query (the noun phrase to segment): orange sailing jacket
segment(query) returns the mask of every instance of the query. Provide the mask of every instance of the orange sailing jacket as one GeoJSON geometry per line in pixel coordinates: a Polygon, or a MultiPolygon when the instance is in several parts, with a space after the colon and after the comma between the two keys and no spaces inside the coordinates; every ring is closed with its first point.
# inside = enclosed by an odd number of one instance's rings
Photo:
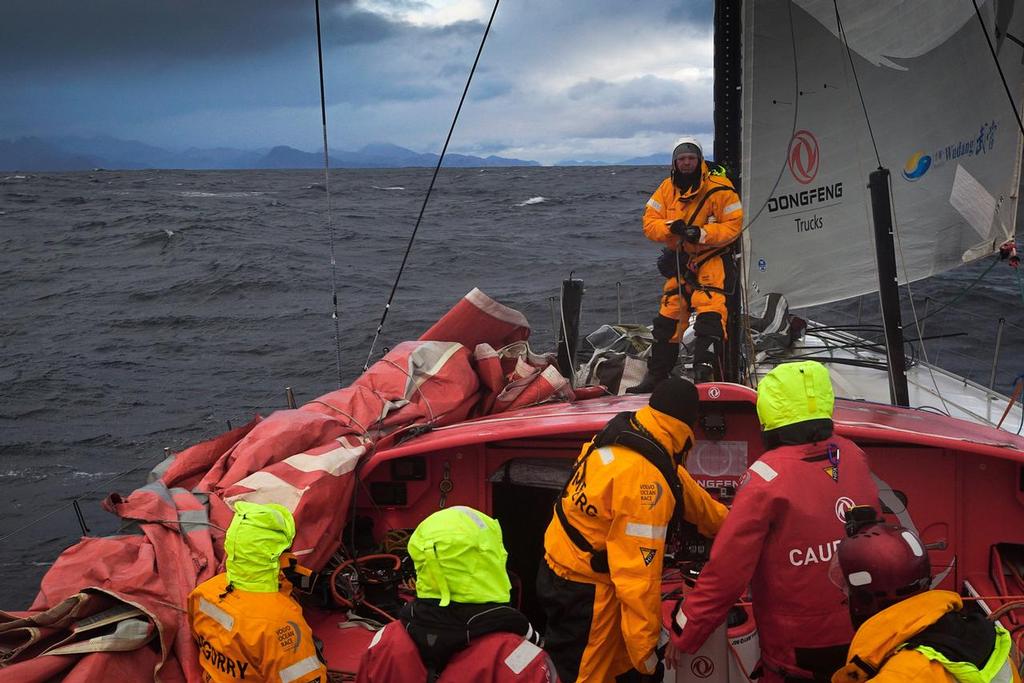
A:
{"type": "Polygon", "coordinates": [[[297,602],[290,596],[291,584],[283,580],[279,592],[269,593],[235,590],[225,594],[228,574],[222,573],[198,586],[188,597],[188,614],[200,654],[199,660],[204,673],[204,681],[215,683],[234,683],[240,681],[263,683],[327,683],[327,669],[317,654],[311,631],[297,602]]]}
{"type": "Polygon", "coordinates": [[[702,162],[702,180],[700,186],[694,190],[684,194],[675,186],[670,176],[663,181],[648,201],[643,218],[643,230],[648,239],[665,244],[668,248],[677,249],[682,245],[684,251],[692,256],[708,252],[728,244],[736,239],[741,232],[743,217],[742,203],[730,180],[722,175],[711,175],[706,162],[702,162]],[[702,229],[700,244],[687,243],[670,231],[669,227],[672,222],[680,219],[702,229]]]}
{"type": "Polygon", "coordinates": [[[866,679],[876,683],[901,683],[907,681],[926,683],[951,683],[962,681],[977,683],[1019,683],[1020,679],[1015,670],[1012,661],[998,647],[998,640],[1009,641],[1008,635],[997,635],[997,649],[990,655],[988,663],[982,671],[966,663],[956,662],[948,666],[907,645],[907,641],[920,633],[948,613],[961,610],[963,606],[960,596],[950,591],[930,590],[903,600],[871,617],[857,630],[848,653],[848,664],[833,675],[832,683],[863,683],[866,679]],[[956,671],[964,668],[964,676],[957,676],[956,671]],[[870,670],[878,671],[874,676],[870,675],[870,670]]]}
{"type": "MultiPolygon", "coordinates": [[[[643,456],[628,448],[612,445],[593,450],[569,484],[566,497],[559,500],[567,519],[597,551],[607,551],[609,572],[597,572],[591,566],[591,554],[580,549],[568,536],[556,515],[548,526],[544,541],[546,562],[554,573],[570,581],[611,584],[619,604],[621,631],[633,666],[642,673],[648,673],[661,628],[661,607],[660,588],[667,530],[675,508],[675,500],[660,471],[643,456]]],[[[677,469],[684,497],[684,518],[697,526],[702,535],[715,536],[724,520],[728,510],[715,500],[681,467],[677,469]]],[[[635,418],[670,454],[682,450],[686,437],[692,434],[683,422],[647,407],[636,411],[635,418]]],[[[580,457],[586,457],[592,441],[583,446],[580,457]]]]}

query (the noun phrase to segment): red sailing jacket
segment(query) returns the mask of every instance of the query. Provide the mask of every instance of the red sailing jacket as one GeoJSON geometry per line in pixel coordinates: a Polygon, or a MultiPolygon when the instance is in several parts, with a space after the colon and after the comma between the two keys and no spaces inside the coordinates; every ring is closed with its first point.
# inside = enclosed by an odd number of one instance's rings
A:
{"type": "Polygon", "coordinates": [[[836,547],[844,536],[844,512],[855,505],[878,505],[878,493],[864,453],[853,442],[835,435],[816,443],[781,447],[768,451],[750,466],[712,549],[712,553],[695,586],[673,618],[673,642],[682,652],[692,653],[699,649],[712,631],[723,622],[727,612],[750,584],[763,662],[768,669],[806,675],[807,670],[797,666],[796,649],[847,645],[854,636],[844,594],[829,578],[830,564],[836,547]],[[839,447],[838,467],[830,464],[829,444],[839,447]]]}
{"type": "MultiPolygon", "coordinates": [[[[553,663],[542,649],[518,635],[505,632],[493,632],[472,641],[468,647],[453,656],[438,678],[437,683],[557,683],[558,679],[553,663]]],[[[401,622],[396,621],[377,632],[362,658],[357,676],[356,683],[404,683],[426,680],[427,672],[414,642],[409,636],[401,622]]]]}

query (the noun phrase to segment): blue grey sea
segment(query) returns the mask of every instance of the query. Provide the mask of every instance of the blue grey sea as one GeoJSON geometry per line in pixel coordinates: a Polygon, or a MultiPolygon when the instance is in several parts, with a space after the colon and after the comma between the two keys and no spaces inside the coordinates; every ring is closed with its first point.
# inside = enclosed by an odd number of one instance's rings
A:
{"type": "MultiPolygon", "coordinates": [[[[331,170],[329,204],[322,171],[151,171],[0,175],[0,609],[25,609],[50,562],[83,533],[71,502],[79,498],[84,522],[93,535],[115,533],[118,522],[97,504],[110,491],[126,493],[140,485],[167,448],[176,451],[285,405],[285,387],[292,387],[300,403],[339,386],[338,351],[343,385],[360,373],[429,184],[431,169],[331,170]],[[339,341],[332,316],[332,290],[337,289],[339,341]]],[[[554,348],[551,301],[570,272],[586,282],[581,328],[586,332],[606,322],[650,322],[662,283],[653,265],[659,250],[640,231],[643,205],[664,174],[659,167],[540,167],[536,168],[443,169],[426,210],[376,352],[419,334],[474,286],[526,314],[533,326],[532,345],[541,351],[554,348]]],[[[961,297],[928,321],[927,334],[959,334],[929,343],[932,361],[988,385],[998,318],[1006,318],[995,387],[1009,393],[1011,379],[1024,370],[1024,307],[1016,274],[1003,263],[986,272],[988,259],[913,286],[915,301],[932,298],[931,308],[961,297]]],[[[809,315],[829,324],[878,324],[877,296],[814,308],[809,315]]]]}

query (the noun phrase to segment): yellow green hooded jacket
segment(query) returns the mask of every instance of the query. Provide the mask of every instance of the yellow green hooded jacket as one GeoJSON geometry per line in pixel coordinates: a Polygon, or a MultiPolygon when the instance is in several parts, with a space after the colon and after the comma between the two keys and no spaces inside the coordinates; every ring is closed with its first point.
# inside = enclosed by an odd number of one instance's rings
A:
{"type": "Polygon", "coordinates": [[[188,597],[188,614],[205,681],[220,683],[246,681],[284,683],[327,683],[327,671],[316,650],[311,630],[304,618],[301,607],[291,596],[291,584],[279,574],[279,556],[290,546],[295,534],[295,526],[291,513],[283,506],[271,504],[263,505],[239,501],[234,504],[235,515],[227,531],[225,543],[227,571],[201,584],[188,597]]]}

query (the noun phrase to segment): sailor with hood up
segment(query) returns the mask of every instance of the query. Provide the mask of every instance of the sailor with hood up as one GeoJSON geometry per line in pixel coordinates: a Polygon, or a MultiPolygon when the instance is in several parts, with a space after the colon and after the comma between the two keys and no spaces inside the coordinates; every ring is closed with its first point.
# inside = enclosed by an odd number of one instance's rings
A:
{"type": "Polygon", "coordinates": [[[833,390],[827,368],[817,362],[807,361],[778,365],[758,383],[756,407],[766,451],[746,470],[733,504],[693,590],[672,610],[668,623],[673,639],[665,662],[675,664],[679,652],[695,653],[726,617],[728,611],[750,586],[761,651],[762,683],[809,680],[827,682],[844,661],[845,653],[853,634],[842,592],[828,577],[834,551],[844,536],[845,511],[856,505],[878,504],[878,493],[864,453],[855,443],[833,433],[833,390]]]}
{"type": "Polygon", "coordinates": [[[720,166],[710,166],[705,162],[701,145],[696,138],[687,136],[677,140],[673,148],[670,176],[663,181],[647,202],[643,218],[643,231],[647,238],[666,247],[658,263],[659,272],[665,277],[659,313],[654,319],[652,332],[654,339],[646,376],[630,393],[647,393],[669,376],[678,358],[680,341],[689,324],[691,309],[697,313],[694,325],[695,341],[693,365],[694,382],[722,379],[719,362],[727,323],[726,295],[733,283],[730,245],[741,233],[743,210],[738,194],[720,166]]]}
{"type": "Polygon", "coordinates": [[[291,546],[295,533],[295,524],[289,509],[277,504],[259,504],[239,501],[234,504],[235,514],[225,536],[226,571],[199,585],[188,597],[188,616],[199,651],[199,660],[206,682],[221,683],[243,681],[259,683],[327,683],[327,670],[316,649],[314,638],[300,606],[291,595],[292,585],[280,574],[280,555],[291,546]]]}
{"type": "Polygon", "coordinates": [[[558,679],[550,659],[537,644],[540,639],[525,616],[509,605],[511,585],[506,568],[507,555],[498,521],[479,511],[463,505],[437,511],[421,522],[409,539],[408,550],[416,569],[416,599],[405,606],[398,619],[376,633],[362,659],[357,678],[358,683],[465,683],[556,683],[558,679]]]}

